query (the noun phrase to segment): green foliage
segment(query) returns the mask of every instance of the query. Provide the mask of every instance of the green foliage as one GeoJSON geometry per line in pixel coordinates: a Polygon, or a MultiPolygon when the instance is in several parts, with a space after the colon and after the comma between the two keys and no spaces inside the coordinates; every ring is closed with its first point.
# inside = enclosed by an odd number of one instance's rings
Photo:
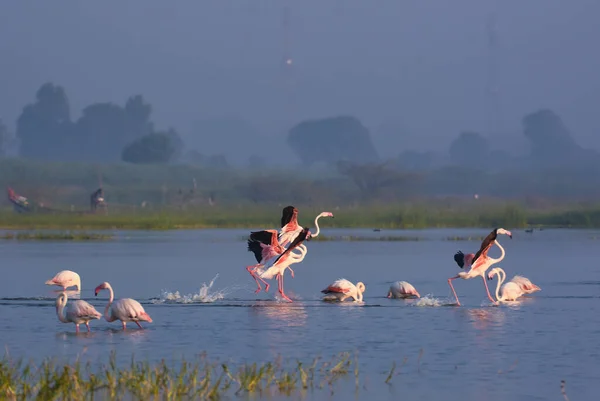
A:
{"type": "Polygon", "coordinates": [[[124,148],[122,154],[122,160],[128,162],[138,164],[156,164],[167,163],[175,158],[179,151],[180,152],[183,145],[177,133],[172,129],[165,133],[159,132],[146,135],[136,140],[124,148]]]}
{"type": "Polygon", "coordinates": [[[79,232],[48,233],[46,232],[15,232],[17,233],[8,232],[0,235],[0,239],[9,240],[15,240],[19,241],[26,240],[39,240],[62,241],[66,240],[73,241],[106,240],[113,239],[113,234],[103,234],[79,232]]]}
{"type": "Polygon", "coordinates": [[[369,163],[376,162],[380,159],[367,129],[357,118],[346,116],[306,121],[297,124],[289,131],[288,143],[304,164],[309,165],[319,162],[335,163],[341,160],[352,161],[358,163],[369,163]]]}

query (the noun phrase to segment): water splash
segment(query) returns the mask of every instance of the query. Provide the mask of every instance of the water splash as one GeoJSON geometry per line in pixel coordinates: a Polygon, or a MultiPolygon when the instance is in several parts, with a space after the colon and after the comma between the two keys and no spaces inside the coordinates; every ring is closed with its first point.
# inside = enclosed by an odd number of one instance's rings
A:
{"type": "Polygon", "coordinates": [[[197,294],[192,293],[185,295],[181,295],[179,291],[171,292],[163,289],[159,298],[152,300],[152,303],[158,304],[165,303],[211,303],[224,298],[227,294],[227,289],[215,290],[211,291],[214,284],[219,275],[218,274],[207,284],[203,282],[197,294]]]}
{"type": "Polygon", "coordinates": [[[414,304],[414,306],[423,307],[437,307],[449,305],[448,301],[443,301],[428,294],[423,297],[419,298],[414,304]]]}

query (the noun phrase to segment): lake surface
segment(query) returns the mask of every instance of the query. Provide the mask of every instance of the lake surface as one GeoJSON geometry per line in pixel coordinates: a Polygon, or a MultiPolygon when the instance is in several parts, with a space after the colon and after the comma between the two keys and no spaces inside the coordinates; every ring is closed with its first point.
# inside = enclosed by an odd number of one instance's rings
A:
{"type": "MultiPolygon", "coordinates": [[[[447,241],[447,237],[486,236],[490,230],[334,230],[323,228],[324,235],[390,236],[395,235],[419,236],[423,241],[314,241],[307,243],[308,253],[303,263],[294,265],[295,278],[285,275],[285,289],[295,303],[280,302],[275,296],[277,287],[274,279],[269,293],[254,294],[256,285],[244,268],[254,261],[243,239],[251,230],[206,230],[159,232],[116,232],[116,240],[104,242],[1,241],[2,277],[0,284],[0,340],[12,357],[39,360],[45,358],[107,360],[110,352],[116,350],[119,363],[129,364],[133,353],[137,359],[177,361],[206,351],[209,357],[234,363],[274,360],[278,355],[310,361],[317,356],[330,357],[341,351],[358,352],[363,387],[361,393],[392,400],[407,395],[414,399],[475,400],[561,400],[560,381],[565,379],[570,400],[595,399],[600,389],[600,231],[568,230],[547,230],[530,233],[513,229],[513,240],[501,235],[498,239],[506,251],[506,259],[500,263],[509,278],[518,273],[529,278],[543,289],[514,305],[490,306],[481,279],[453,281],[463,306],[456,307],[446,280],[460,271],[453,260],[455,251],[475,252],[482,241],[447,241]],[[82,277],[82,297],[102,312],[109,296],[104,290],[95,298],[93,289],[104,280],[110,282],[117,297],[137,298],[155,321],[142,330],[129,323],[127,332],[120,331],[120,322],[92,321],[92,333],[75,335],[73,324],[59,323],[54,306],[55,288],[43,284],[61,269],[76,270],[82,277]],[[365,283],[364,305],[322,303],[320,290],[340,277],[365,283]],[[403,279],[413,284],[425,299],[404,301],[384,298],[391,282],[403,279]],[[383,383],[394,361],[398,365],[390,386],[383,383]],[[217,276],[210,288],[202,288],[217,276]]],[[[354,395],[354,376],[346,391],[340,388],[330,400],[354,395]]],[[[489,255],[497,258],[499,250],[494,246],[489,255]]],[[[489,281],[492,293],[498,281],[489,281]]]]}

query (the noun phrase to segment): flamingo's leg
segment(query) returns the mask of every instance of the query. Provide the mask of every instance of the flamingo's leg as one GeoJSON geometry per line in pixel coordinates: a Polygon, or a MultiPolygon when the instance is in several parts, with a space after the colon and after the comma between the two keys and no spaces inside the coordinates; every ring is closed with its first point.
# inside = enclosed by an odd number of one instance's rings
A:
{"type": "Polygon", "coordinates": [[[290,269],[291,277],[294,278],[294,272],[292,268],[288,266],[289,271],[290,269]]]}
{"type": "Polygon", "coordinates": [[[280,279],[279,290],[280,295],[285,299],[290,302],[294,302],[284,293],[283,282],[283,275],[280,275],[280,279]]]}
{"type": "Polygon", "coordinates": [[[460,303],[458,297],[454,288],[452,284],[452,280],[453,280],[460,277],[458,276],[453,277],[448,279],[448,284],[449,284],[456,299],[458,307],[462,305],[460,303]]]}
{"type": "Polygon", "coordinates": [[[87,331],[90,332],[91,332],[91,329],[89,325],[89,322],[85,322],[86,328],[87,326],[87,331]]]}
{"type": "Polygon", "coordinates": [[[125,332],[126,329],[126,322],[124,321],[122,321],[122,327],[125,332]]]}
{"type": "Polygon", "coordinates": [[[76,333],[79,333],[79,324],[76,324],[76,333]]]}
{"type": "Polygon", "coordinates": [[[144,329],[143,328],[139,322],[137,321],[135,321],[135,322],[140,329],[144,329]]]}
{"type": "Polygon", "coordinates": [[[491,302],[495,304],[497,304],[497,301],[494,300],[491,295],[489,291],[489,289],[486,280],[484,276],[482,276],[483,281],[486,289],[487,295],[491,302]]]}
{"type": "Polygon", "coordinates": [[[260,265],[257,265],[253,266],[247,266],[247,270],[252,277],[255,281],[258,287],[255,293],[259,293],[262,289],[260,285],[259,280],[265,284],[265,292],[268,292],[268,290],[270,286],[265,280],[260,277],[256,275],[255,271],[258,267],[260,265]]]}

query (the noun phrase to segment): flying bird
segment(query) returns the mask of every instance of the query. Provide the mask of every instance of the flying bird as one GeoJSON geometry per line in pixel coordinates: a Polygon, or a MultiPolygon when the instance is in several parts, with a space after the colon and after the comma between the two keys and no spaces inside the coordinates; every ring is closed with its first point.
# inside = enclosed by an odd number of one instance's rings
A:
{"type": "Polygon", "coordinates": [[[75,272],[68,270],[63,270],[58,273],[51,279],[45,282],[46,285],[55,285],[60,287],[64,290],[70,287],[74,286],[77,288],[77,292],[81,290],[81,280],[79,275],[75,272]]]}
{"type": "Polygon", "coordinates": [[[497,302],[514,301],[524,294],[523,292],[518,284],[514,282],[510,281],[504,284],[503,284],[506,278],[506,274],[504,270],[499,267],[491,269],[488,275],[488,280],[492,280],[494,275],[498,275],[499,279],[497,285],[495,294],[497,302]]]}
{"type": "Polygon", "coordinates": [[[104,317],[107,322],[112,322],[119,319],[122,323],[123,330],[126,330],[126,322],[135,322],[140,329],[144,329],[140,324],[141,321],[152,323],[153,321],[151,317],[147,314],[141,304],[136,300],[129,298],[117,299],[113,304],[114,294],[112,287],[108,282],[104,282],[95,288],[95,295],[96,297],[101,290],[109,290],[109,300],[104,312],[104,317]]]}
{"type": "Polygon", "coordinates": [[[66,292],[61,292],[56,299],[56,313],[60,322],[65,323],[74,323],[76,327],[76,333],[79,333],[79,325],[83,323],[87,326],[87,331],[90,332],[91,330],[89,325],[89,321],[102,318],[102,314],[95,309],[91,304],[83,300],[73,300],[67,305],[68,298],[66,292]]]}
{"type": "MultiPolygon", "coordinates": [[[[297,220],[298,214],[298,209],[293,206],[287,206],[282,210],[281,227],[278,236],[278,240],[281,245],[285,247],[292,242],[299,235],[303,228],[303,227],[299,225],[297,220]]],[[[323,212],[316,216],[314,221],[316,229],[316,232],[311,234],[307,241],[314,237],[317,237],[320,233],[320,229],[318,221],[321,217],[334,217],[333,213],[329,212],[323,212]]]]}
{"type": "Polygon", "coordinates": [[[346,279],[338,279],[320,292],[326,294],[322,299],[326,301],[339,301],[341,302],[349,298],[352,298],[354,302],[363,302],[363,294],[366,288],[363,282],[359,282],[355,285],[346,279]]]}
{"type": "Polygon", "coordinates": [[[386,298],[408,298],[415,297],[420,298],[420,295],[413,285],[405,281],[397,281],[391,285],[386,298]]]}
{"type": "Polygon", "coordinates": [[[512,233],[502,228],[496,228],[484,239],[479,250],[475,255],[471,253],[466,255],[460,250],[454,255],[454,259],[460,268],[470,267],[469,272],[461,272],[456,276],[449,278],[448,282],[457,301],[457,305],[461,305],[453,286],[452,281],[458,278],[467,280],[479,276],[481,277],[484,283],[487,294],[491,302],[495,303],[490,293],[485,277],[486,271],[493,265],[503,260],[505,256],[504,249],[497,240],[497,235],[500,234],[508,235],[512,240],[512,233]],[[500,248],[501,252],[500,258],[496,259],[489,257],[487,254],[489,250],[494,244],[500,248]]]}

